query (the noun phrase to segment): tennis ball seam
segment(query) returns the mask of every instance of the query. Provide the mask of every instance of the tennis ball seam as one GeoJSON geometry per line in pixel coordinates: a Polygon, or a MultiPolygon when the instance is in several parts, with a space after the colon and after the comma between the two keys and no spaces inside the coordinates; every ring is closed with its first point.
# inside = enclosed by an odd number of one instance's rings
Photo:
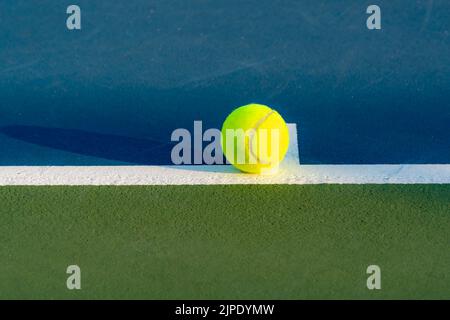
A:
{"type": "Polygon", "coordinates": [[[253,142],[254,136],[255,136],[258,129],[271,115],[275,113],[275,110],[271,109],[272,110],[265,115],[265,116],[258,120],[252,129],[249,143],[249,151],[254,158],[259,162],[266,165],[270,165],[270,162],[262,161],[262,159],[260,159],[253,149],[253,142]]]}

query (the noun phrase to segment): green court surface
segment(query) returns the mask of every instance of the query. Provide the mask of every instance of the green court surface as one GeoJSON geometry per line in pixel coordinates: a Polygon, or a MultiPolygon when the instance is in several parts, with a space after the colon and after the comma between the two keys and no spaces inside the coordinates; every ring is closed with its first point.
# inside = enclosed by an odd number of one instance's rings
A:
{"type": "Polygon", "coordinates": [[[0,298],[105,299],[114,298],[163,299],[367,299],[450,298],[450,185],[358,185],[260,186],[228,186],[34,187],[0,187],[0,298]],[[373,264],[381,267],[382,290],[368,290],[366,286],[366,267],[373,264]],[[80,265],[82,290],[66,289],[66,267],[73,264],[80,265]]]}

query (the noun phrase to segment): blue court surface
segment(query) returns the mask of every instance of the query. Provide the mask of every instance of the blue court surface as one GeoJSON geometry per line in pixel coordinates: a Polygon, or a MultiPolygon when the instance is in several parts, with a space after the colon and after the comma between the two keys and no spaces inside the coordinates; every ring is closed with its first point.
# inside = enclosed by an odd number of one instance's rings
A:
{"type": "Polygon", "coordinates": [[[307,164],[450,164],[450,74],[449,1],[376,1],[382,9],[382,30],[367,30],[365,10],[372,1],[233,1],[83,1],[77,1],[82,13],[82,30],[66,29],[66,2],[45,0],[38,2],[17,0],[0,2],[0,166],[97,165],[170,165],[171,133],[178,128],[193,129],[193,120],[202,120],[204,128],[220,128],[226,116],[233,108],[252,102],[267,104],[279,111],[287,122],[297,124],[301,163],[307,164]]]}

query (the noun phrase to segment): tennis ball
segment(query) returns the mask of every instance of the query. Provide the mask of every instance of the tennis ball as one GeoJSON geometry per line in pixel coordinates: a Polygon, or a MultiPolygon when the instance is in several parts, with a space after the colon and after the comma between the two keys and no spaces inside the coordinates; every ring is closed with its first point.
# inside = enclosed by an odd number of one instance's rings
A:
{"type": "Polygon", "coordinates": [[[244,172],[251,173],[274,173],[277,171],[279,164],[285,156],[289,145],[289,132],[285,122],[279,113],[265,105],[255,104],[250,104],[235,109],[225,120],[222,127],[222,137],[221,141],[223,153],[228,161],[235,167],[244,172]]]}

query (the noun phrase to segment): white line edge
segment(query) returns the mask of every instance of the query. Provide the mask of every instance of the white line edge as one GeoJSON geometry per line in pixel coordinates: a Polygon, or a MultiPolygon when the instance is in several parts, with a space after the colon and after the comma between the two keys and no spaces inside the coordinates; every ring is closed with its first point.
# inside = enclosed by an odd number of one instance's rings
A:
{"type": "Polygon", "coordinates": [[[232,167],[227,165],[213,166],[54,166],[6,166],[0,167],[0,186],[48,186],[59,185],[78,186],[123,185],[225,185],[248,184],[287,184],[292,185],[315,184],[450,184],[450,164],[429,164],[419,165],[413,164],[391,165],[300,165],[298,149],[297,129],[295,124],[289,124],[291,142],[288,153],[280,168],[279,174],[271,175],[252,175],[240,173],[232,167]]]}

